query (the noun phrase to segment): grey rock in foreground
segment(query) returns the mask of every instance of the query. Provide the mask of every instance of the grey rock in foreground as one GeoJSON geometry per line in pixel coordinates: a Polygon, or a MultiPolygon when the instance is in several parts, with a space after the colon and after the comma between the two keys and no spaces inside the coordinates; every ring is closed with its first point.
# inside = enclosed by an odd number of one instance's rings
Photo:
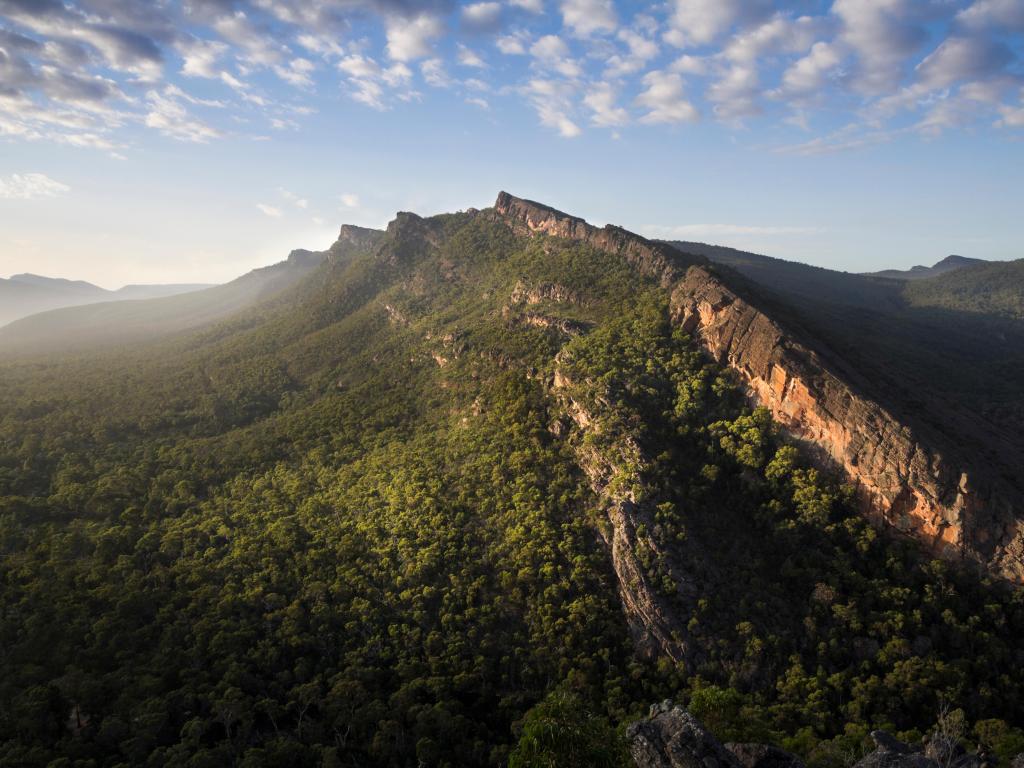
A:
{"type": "Polygon", "coordinates": [[[804,768],[803,762],[794,755],[780,748],[770,745],[758,743],[726,743],[725,747],[739,762],[745,768],[804,768]]]}
{"type": "MultiPolygon", "coordinates": [[[[629,726],[627,736],[630,752],[638,768],[804,768],[802,761],[794,755],[772,745],[756,743],[731,743],[724,746],[686,709],[667,700],[651,707],[648,717],[629,726]]],[[[897,739],[884,731],[876,730],[870,734],[876,748],[856,763],[852,768],[995,768],[997,762],[985,752],[967,753],[959,742],[935,737],[919,746],[913,746],[897,739]]],[[[1010,768],[1024,768],[1024,753],[1010,761],[1010,768]]]]}
{"type": "Polygon", "coordinates": [[[627,734],[631,753],[639,768],[744,768],[739,760],[715,739],[692,714],[669,701],[652,705],[648,718],[628,726],[627,734]]]}

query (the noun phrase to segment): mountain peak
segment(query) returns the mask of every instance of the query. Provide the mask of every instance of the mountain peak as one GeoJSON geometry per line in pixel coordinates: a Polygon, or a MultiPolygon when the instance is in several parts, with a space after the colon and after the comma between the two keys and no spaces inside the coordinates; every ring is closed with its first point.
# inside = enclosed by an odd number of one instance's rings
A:
{"type": "Polygon", "coordinates": [[[952,254],[937,262],[933,265],[932,269],[947,267],[957,267],[967,266],[981,262],[982,260],[968,257],[964,257],[960,255],[952,254]]]}
{"type": "Polygon", "coordinates": [[[516,197],[502,190],[496,199],[494,212],[508,222],[513,229],[524,233],[541,234],[582,242],[597,248],[619,254],[643,275],[659,278],[664,286],[677,279],[688,266],[708,263],[705,258],[685,254],[666,244],[654,241],[615,225],[606,225],[602,228],[591,225],[584,219],[565,213],[547,205],[516,197]]]}
{"type": "Polygon", "coordinates": [[[61,286],[101,290],[96,286],[85,281],[43,276],[31,273],[23,273],[14,275],[9,278],[11,282],[41,286],[61,286]]]}

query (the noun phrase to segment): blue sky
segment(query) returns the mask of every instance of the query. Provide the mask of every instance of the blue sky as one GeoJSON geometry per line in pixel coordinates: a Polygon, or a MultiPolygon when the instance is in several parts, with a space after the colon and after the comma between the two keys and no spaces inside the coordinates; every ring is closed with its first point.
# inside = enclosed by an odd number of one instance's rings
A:
{"type": "Polygon", "coordinates": [[[674,0],[656,5],[596,0],[506,0],[464,3],[399,0],[186,0],[180,3],[127,0],[0,0],[0,277],[23,271],[91,280],[109,288],[132,282],[221,281],[282,258],[294,247],[326,248],[341,222],[383,227],[397,209],[429,213],[490,205],[500,189],[654,236],[702,240],[853,271],[935,262],[951,252],[998,260],[1024,257],[1024,194],[1024,0],[791,0],[674,0]]]}

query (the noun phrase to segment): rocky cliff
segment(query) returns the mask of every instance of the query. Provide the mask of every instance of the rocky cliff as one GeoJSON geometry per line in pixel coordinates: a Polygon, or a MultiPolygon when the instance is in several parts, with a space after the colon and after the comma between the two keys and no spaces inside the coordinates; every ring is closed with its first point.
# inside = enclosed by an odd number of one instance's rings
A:
{"type": "Polygon", "coordinates": [[[689,265],[707,263],[703,257],[685,254],[666,244],[648,240],[616,226],[594,227],[584,220],[535,202],[517,198],[505,192],[500,192],[493,210],[516,231],[529,234],[539,233],[582,242],[596,248],[619,254],[644,276],[657,278],[663,286],[669,286],[681,276],[689,265]]]}
{"type": "Polygon", "coordinates": [[[855,486],[866,516],[916,538],[938,555],[978,563],[989,572],[1018,583],[1024,583],[1024,527],[1019,492],[991,475],[937,436],[923,434],[910,421],[884,405],[869,383],[830,359],[820,344],[779,319],[738,275],[712,267],[704,257],[689,255],[614,226],[594,227],[582,219],[501,192],[492,211],[515,231],[570,239],[621,255],[632,266],[670,291],[673,320],[695,337],[712,357],[736,370],[748,387],[752,401],[769,409],[784,431],[807,446],[823,465],[840,468],[855,486]]]}
{"type": "Polygon", "coordinates": [[[694,267],[672,287],[671,305],[674,320],[698,339],[713,358],[737,371],[747,385],[753,401],[768,408],[784,431],[814,450],[823,463],[840,467],[855,486],[866,514],[918,539],[938,555],[975,561],[993,573],[1019,583],[1024,581],[1024,526],[1014,505],[1020,501],[1016,493],[957,453],[955,446],[944,445],[938,437],[925,437],[909,423],[870,395],[870,383],[852,381],[856,376],[826,362],[812,343],[770,316],[751,292],[734,289],[710,268],[694,267]]]}

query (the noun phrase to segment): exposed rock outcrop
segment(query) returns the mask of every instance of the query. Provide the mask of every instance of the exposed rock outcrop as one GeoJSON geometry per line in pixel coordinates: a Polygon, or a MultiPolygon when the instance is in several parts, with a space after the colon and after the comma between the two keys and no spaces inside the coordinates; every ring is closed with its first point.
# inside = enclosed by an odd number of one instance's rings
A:
{"type": "Polygon", "coordinates": [[[651,706],[648,718],[632,724],[627,730],[627,737],[631,754],[638,768],[744,768],[744,764],[721,744],[691,713],[669,701],[651,706]]]}
{"type": "MultiPolygon", "coordinates": [[[[648,717],[629,726],[626,733],[630,751],[637,768],[804,768],[804,764],[797,756],[772,745],[756,743],[731,743],[723,746],[691,713],[669,700],[651,707],[648,717]]],[[[884,731],[876,730],[870,734],[876,747],[854,764],[853,768],[996,768],[996,760],[982,751],[968,753],[956,738],[947,742],[935,736],[922,747],[914,747],[897,739],[884,731]]],[[[1024,754],[1011,761],[1010,768],[1020,768],[1024,761],[1024,754]]]]}
{"type": "Polygon", "coordinates": [[[711,356],[739,372],[756,403],[767,407],[785,431],[812,447],[822,459],[843,469],[856,486],[866,514],[922,541],[937,554],[976,561],[994,573],[1017,582],[1024,581],[1024,529],[1012,505],[1013,494],[972,467],[951,448],[923,439],[913,428],[866,393],[849,373],[836,371],[810,345],[759,308],[756,298],[732,288],[710,268],[693,267],[673,286],[671,300],[673,319],[699,340],[711,356]]]}
{"type": "Polygon", "coordinates": [[[767,407],[784,430],[808,446],[823,464],[840,468],[856,487],[866,515],[918,539],[936,554],[977,563],[989,572],[1019,584],[1024,582],[1024,512],[1020,508],[1020,493],[958,451],[958,447],[900,416],[856,372],[836,365],[820,353],[821,345],[785,325],[744,282],[714,268],[702,257],[688,255],[617,227],[596,228],[576,217],[501,192],[493,212],[516,231],[571,239],[621,255],[630,265],[670,290],[673,320],[694,336],[712,357],[738,371],[755,403],[767,407]]]}
{"type": "Polygon", "coordinates": [[[545,282],[531,287],[520,281],[513,288],[510,299],[513,304],[538,304],[544,301],[566,304],[580,305],[585,302],[576,291],[566,286],[557,283],[545,282]]]}
{"type": "Polygon", "coordinates": [[[498,196],[494,208],[494,212],[517,231],[530,234],[539,233],[582,242],[599,249],[619,254],[641,274],[658,279],[663,286],[668,286],[680,276],[688,265],[706,262],[702,257],[685,255],[669,245],[648,240],[619,227],[608,225],[602,228],[595,227],[580,218],[569,215],[539,203],[518,198],[502,191],[498,196]]]}
{"type": "Polygon", "coordinates": [[[294,249],[289,254],[287,258],[287,263],[292,266],[303,267],[315,267],[322,263],[326,255],[324,252],[316,252],[305,249],[294,249]]]}
{"type": "Polygon", "coordinates": [[[328,258],[335,261],[355,253],[366,251],[374,247],[384,237],[384,231],[345,224],[340,227],[338,238],[326,253],[328,258]]]}
{"type": "Polygon", "coordinates": [[[804,768],[804,763],[796,756],[780,748],[770,745],[758,743],[726,743],[725,747],[739,762],[745,768],[804,768]]]}
{"type": "Polygon", "coordinates": [[[700,662],[700,652],[689,641],[689,633],[684,622],[685,613],[671,606],[667,598],[649,578],[639,558],[646,548],[655,559],[661,560],[675,585],[676,596],[686,604],[696,604],[697,594],[694,579],[671,554],[660,550],[652,539],[641,537],[639,529],[653,525],[653,512],[637,500],[621,477],[631,471],[626,467],[642,465],[645,459],[640,445],[633,439],[623,438],[609,449],[600,450],[586,437],[601,432],[600,419],[581,404],[575,395],[575,383],[560,369],[556,369],[553,384],[554,395],[561,402],[564,418],[557,421],[557,429],[576,451],[578,463],[586,474],[610,525],[609,530],[600,532],[609,549],[624,612],[636,649],[642,656],[670,658],[674,661],[700,662]]]}
{"type": "Polygon", "coordinates": [[[854,765],[854,768],[995,768],[996,760],[983,752],[968,753],[957,740],[947,743],[935,738],[925,744],[923,749],[914,747],[897,739],[884,731],[876,730],[871,733],[871,737],[875,744],[875,749],[866,755],[854,765]]]}

